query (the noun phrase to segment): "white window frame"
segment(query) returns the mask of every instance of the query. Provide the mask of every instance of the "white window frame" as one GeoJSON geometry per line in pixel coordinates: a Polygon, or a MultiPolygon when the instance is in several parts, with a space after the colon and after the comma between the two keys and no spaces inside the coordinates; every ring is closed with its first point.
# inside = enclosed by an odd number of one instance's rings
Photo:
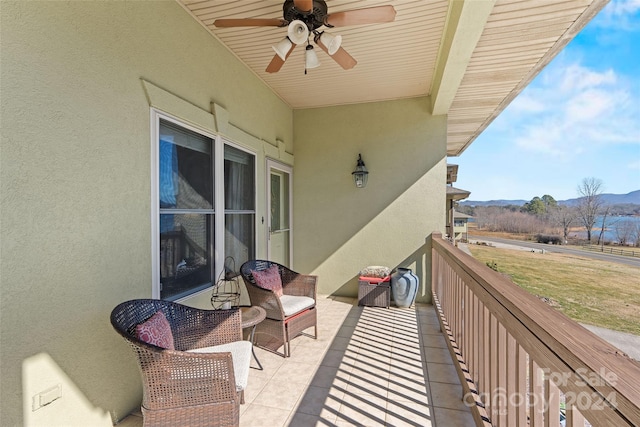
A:
{"type": "MultiPolygon", "coordinates": [[[[213,280],[220,276],[224,268],[225,254],[225,203],[224,190],[225,186],[224,177],[224,146],[228,145],[248,153],[254,156],[254,230],[255,230],[253,246],[257,251],[257,219],[258,215],[257,204],[258,195],[257,152],[232,142],[208,130],[191,125],[165,112],[151,108],[150,128],[151,142],[151,244],[152,260],[151,264],[152,272],[152,299],[161,299],[160,284],[160,232],[159,183],[159,138],[160,120],[166,121],[209,138],[213,141],[214,169],[214,245],[213,260],[215,268],[213,280]]],[[[175,300],[180,301],[196,296],[201,293],[210,292],[212,287],[199,290],[175,300]]]]}

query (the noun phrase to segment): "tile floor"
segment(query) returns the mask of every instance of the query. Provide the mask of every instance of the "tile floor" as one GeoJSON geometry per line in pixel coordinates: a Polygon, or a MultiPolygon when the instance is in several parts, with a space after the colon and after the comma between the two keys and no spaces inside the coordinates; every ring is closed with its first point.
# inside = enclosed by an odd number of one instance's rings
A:
{"type": "MultiPolygon", "coordinates": [[[[475,425],[470,411],[461,401],[462,389],[437,320],[433,306],[419,304],[411,308],[387,308],[358,307],[355,300],[342,298],[320,297],[318,303],[319,338],[315,340],[305,337],[299,337],[292,341],[292,356],[286,359],[258,348],[256,352],[264,370],[252,369],[245,395],[245,404],[241,405],[240,425],[244,427],[311,426],[415,426],[462,427],[475,425]]],[[[131,415],[118,426],[135,427],[143,425],[140,416],[131,415]]]]}

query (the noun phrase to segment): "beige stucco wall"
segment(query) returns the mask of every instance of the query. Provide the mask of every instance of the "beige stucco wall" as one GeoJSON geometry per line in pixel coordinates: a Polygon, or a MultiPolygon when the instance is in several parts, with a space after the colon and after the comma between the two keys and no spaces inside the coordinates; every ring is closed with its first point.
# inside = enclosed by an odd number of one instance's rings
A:
{"type": "Polygon", "coordinates": [[[294,265],[297,270],[319,274],[320,292],[339,295],[357,295],[357,274],[361,268],[370,265],[400,266],[412,268],[420,279],[419,301],[430,301],[430,234],[434,231],[443,231],[445,226],[446,138],[446,117],[430,116],[428,97],[394,101],[294,111],[295,164],[294,181],[294,265]],[[351,175],[355,165],[360,152],[369,172],[368,186],[363,189],[356,188],[351,175]]]}
{"type": "Polygon", "coordinates": [[[140,401],[140,380],[133,354],[109,324],[109,313],[116,304],[129,298],[151,297],[151,211],[150,100],[178,110],[172,113],[213,123],[211,102],[215,102],[229,123],[223,131],[234,140],[257,150],[261,174],[266,153],[275,156],[293,150],[292,111],[172,0],[116,2],[1,2],[1,168],[0,317],[1,321],[0,426],[28,425],[103,426],[128,414],[140,401]],[[62,398],[33,412],[32,396],[61,384],[62,398]]]}

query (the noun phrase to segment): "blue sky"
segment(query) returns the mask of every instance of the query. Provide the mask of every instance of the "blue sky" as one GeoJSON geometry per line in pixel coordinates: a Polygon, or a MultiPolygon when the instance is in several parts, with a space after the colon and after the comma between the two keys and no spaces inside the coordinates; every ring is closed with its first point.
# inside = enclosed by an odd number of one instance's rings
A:
{"type": "Polygon", "coordinates": [[[559,201],[578,197],[577,188],[584,178],[593,177],[602,180],[604,193],[624,194],[640,189],[640,0],[612,0],[488,127],[461,156],[448,158],[448,164],[459,164],[458,179],[454,186],[472,192],[468,200],[520,199],[529,200],[536,196],[550,195],[559,201]]]}

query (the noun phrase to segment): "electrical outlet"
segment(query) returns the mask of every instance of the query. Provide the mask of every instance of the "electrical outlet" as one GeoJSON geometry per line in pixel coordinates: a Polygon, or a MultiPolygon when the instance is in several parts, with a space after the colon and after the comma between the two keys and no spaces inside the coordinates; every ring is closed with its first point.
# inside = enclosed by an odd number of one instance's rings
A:
{"type": "Polygon", "coordinates": [[[32,411],[35,411],[49,404],[62,397],[62,389],[61,384],[57,384],[57,385],[39,393],[33,396],[32,405],[32,411]]]}

